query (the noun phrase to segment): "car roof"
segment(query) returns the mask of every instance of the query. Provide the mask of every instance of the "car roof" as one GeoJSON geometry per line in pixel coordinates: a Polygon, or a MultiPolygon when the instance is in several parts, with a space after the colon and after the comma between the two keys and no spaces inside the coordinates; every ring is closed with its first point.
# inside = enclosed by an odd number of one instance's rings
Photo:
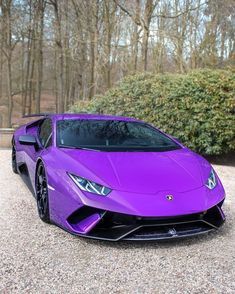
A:
{"type": "Polygon", "coordinates": [[[130,121],[141,121],[134,118],[127,117],[123,116],[105,115],[97,114],[79,113],[73,114],[75,113],[64,113],[60,114],[48,114],[47,117],[49,117],[55,121],[62,120],[70,119],[74,119],[97,120],[113,120],[130,121]]]}

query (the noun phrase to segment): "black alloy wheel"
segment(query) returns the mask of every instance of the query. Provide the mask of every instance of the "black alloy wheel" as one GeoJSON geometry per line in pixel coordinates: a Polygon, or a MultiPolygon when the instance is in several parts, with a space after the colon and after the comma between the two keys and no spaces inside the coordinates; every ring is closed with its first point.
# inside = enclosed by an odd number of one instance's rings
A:
{"type": "Polygon", "coordinates": [[[49,209],[48,192],[48,188],[47,183],[46,172],[43,163],[41,162],[38,167],[37,169],[36,180],[36,196],[38,213],[41,220],[47,223],[50,223],[49,209]]]}
{"type": "Polygon", "coordinates": [[[16,157],[16,150],[14,144],[12,146],[12,171],[16,174],[18,174],[17,164],[16,157]]]}

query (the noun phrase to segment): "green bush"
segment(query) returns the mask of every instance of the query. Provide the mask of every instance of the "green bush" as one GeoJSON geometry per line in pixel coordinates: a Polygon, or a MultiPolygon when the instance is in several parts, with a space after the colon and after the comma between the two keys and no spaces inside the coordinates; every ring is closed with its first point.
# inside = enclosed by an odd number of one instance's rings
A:
{"type": "Polygon", "coordinates": [[[102,96],[97,96],[89,102],[85,103],[79,103],[73,106],[71,110],[73,112],[87,111],[93,113],[123,115],[134,117],[144,120],[152,124],[166,132],[178,138],[184,144],[196,151],[202,154],[214,155],[226,153],[235,149],[235,72],[231,70],[197,70],[186,75],[172,74],[157,75],[145,73],[126,77],[120,82],[118,86],[109,90],[102,96]]]}

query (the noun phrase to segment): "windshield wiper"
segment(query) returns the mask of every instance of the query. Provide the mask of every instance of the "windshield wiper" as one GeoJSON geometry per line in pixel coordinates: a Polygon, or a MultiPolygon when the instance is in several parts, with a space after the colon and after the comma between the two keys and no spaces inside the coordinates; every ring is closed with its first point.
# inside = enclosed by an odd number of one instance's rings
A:
{"type": "Polygon", "coordinates": [[[91,151],[100,151],[113,152],[111,151],[118,152],[141,152],[139,151],[146,152],[157,152],[174,150],[182,148],[180,146],[176,146],[172,145],[165,146],[161,145],[162,146],[140,145],[111,145],[107,146],[99,145],[95,145],[91,147],[90,146],[86,147],[80,146],[73,146],[61,144],[57,146],[61,148],[73,149],[77,149],[91,151]]]}
{"type": "Polygon", "coordinates": [[[85,150],[92,151],[99,151],[101,150],[90,148],[84,147],[78,146],[80,147],[77,146],[63,145],[62,144],[57,146],[60,148],[75,149],[85,150]]]}

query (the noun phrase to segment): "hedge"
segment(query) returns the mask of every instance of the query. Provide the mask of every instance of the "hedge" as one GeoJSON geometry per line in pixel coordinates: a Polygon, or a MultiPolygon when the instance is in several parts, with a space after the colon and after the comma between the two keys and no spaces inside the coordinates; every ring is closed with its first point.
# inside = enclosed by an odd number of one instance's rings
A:
{"type": "Polygon", "coordinates": [[[232,70],[197,70],[185,75],[181,74],[170,74],[158,75],[146,73],[129,76],[125,78],[115,87],[109,90],[102,96],[97,96],[89,102],[81,102],[75,105],[71,109],[72,112],[79,112],[84,111],[92,113],[109,114],[121,115],[134,117],[148,122],[179,139],[184,144],[195,151],[205,155],[213,155],[224,154],[235,149],[235,72],[232,70]]]}

